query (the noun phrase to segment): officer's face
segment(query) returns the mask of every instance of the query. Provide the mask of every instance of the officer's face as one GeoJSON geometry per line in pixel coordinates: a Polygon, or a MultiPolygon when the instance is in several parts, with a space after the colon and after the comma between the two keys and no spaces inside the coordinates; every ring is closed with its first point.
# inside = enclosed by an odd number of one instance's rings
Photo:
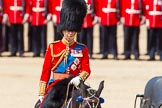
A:
{"type": "Polygon", "coordinates": [[[77,32],[73,31],[64,30],[63,33],[65,39],[69,42],[73,41],[77,32]]]}

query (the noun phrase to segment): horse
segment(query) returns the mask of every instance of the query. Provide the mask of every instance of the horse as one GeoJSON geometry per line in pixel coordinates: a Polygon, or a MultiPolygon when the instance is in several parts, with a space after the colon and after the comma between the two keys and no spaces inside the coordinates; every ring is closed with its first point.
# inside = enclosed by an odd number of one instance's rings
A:
{"type": "MultiPolygon", "coordinates": [[[[49,90],[43,101],[41,105],[41,108],[101,108],[101,103],[104,103],[104,100],[100,95],[104,87],[104,81],[101,81],[99,85],[98,90],[96,90],[87,85],[82,81],[81,82],[79,86],[80,87],[75,87],[75,86],[69,83],[73,77],[68,77],[70,78],[66,78],[60,81],[54,86],[49,90]]],[[[38,101],[35,106],[35,108],[40,108],[40,101],[38,101]]]]}

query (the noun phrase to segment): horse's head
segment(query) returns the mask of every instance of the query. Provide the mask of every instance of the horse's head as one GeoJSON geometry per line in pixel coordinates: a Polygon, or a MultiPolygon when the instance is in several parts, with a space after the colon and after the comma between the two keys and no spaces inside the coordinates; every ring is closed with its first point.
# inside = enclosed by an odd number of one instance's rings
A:
{"type": "Polygon", "coordinates": [[[80,88],[81,96],[78,96],[76,100],[76,101],[80,102],[80,104],[81,108],[101,108],[101,103],[105,102],[104,101],[104,99],[100,97],[100,95],[104,87],[104,81],[101,81],[99,86],[98,89],[99,90],[95,90],[88,86],[83,83],[80,84],[80,88]]]}

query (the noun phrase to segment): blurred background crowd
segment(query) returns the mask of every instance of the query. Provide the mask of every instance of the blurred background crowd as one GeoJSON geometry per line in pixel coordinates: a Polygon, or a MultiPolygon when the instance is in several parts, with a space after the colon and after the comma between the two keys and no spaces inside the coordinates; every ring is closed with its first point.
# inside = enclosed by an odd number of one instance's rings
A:
{"type": "MultiPolygon", "coordinates": [[[[102,55],[101,59],[109,59],[108,56],[109,54],[113,55],[113,60],[118,60],[119,58],[117,39],[117,30],[119,25],[123,25],[123,43],[124,49],[122,54],[124,55],[124,60],[140,60],[140,52],[139,50],[141,46],[139,44],[140,26],[145,24],[147,31],[147,51],[146,55],[149,55],[149,61],[156,60],[155,55],[158,54],[160,60],[162,60],[162,0],[85,0],[87,4],[87,14],[84,20],[81,31],[78,35],[76,39],[77,41],[87,45],[89,50],[90,59],[94,59],[93,53],[94,41],[94,37],[93,35],[94,31],[94,27],[97,23],[99,26],[99,50],[98,54],[102,55]],[[131,55],[134,55],[133,59],[131,55]]],[[[4,52],[10,52],[10,55],[7,57],[16,57],[14,56],[24,57],[24,32],[25,24],[28,23],[28,29],[27,34],[28,38],[27,48],[27,52],[31,52],[33,53],[32,57],[44,57],[46,52],[47,44],[47,35],[49,31],[47,29],[47,24],[52,21],[52,28],[54,31],[53,37],[53,41],[56,41],[62,39],[61,33],[57,32],[57,27],[60,21],[60,15],[61,5],[63,0],[0,0],[0,56],[4,56],[1,54],[4,52]]]]}

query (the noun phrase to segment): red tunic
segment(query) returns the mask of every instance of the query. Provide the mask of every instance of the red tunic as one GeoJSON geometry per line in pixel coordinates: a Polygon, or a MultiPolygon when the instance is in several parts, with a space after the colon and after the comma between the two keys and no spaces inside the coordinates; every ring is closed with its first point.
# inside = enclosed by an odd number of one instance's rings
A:
{"type": "Polygon", "coordinates": [[[52,5],[51,5],[53,0],[47,0],[48,2],[48,13],[50,13],[51,15],[52,11],[52,5]]]}
{"type": "Polygon", "coordinates": [[[102,0],[99,2],[99,6],[97,7],[99,7],[99,11],[98,12],[100,13],[98,13],[101,19],[101,24],[106,26],[115,25],[116,25],[118,21],[117,12],[118,11],[117,6],[117,2],[118,4],[117,0],[102,0]]]}
{"type": "Polygon", "coordinates": [[[28,20],[30,23],[31,21],[31,10],[32,12],[31,8],[32,10],[31,5],[32,4],[31,0],[25,0],[25,14],[28,14],[29,15],[28,20]]]}
{"type": "Polygon", "coordinates": [[[32,17],[32,25],[35,26],[45,25],[46,16],[45,15],[46,8],[45,7],[45,0],[31,0],[32,2],[31,7],[32,13],[31,11],[32,17]]]}
{"type": "Polygon", "coordinates": [[[82,28],[86,28],[93,27],[93,23],[94,13],[93,14],[94,11],[92,5],[92,0],[85,0],[87,4],[88,10],[87,8],[87,13],[84,19],[84,21],[82,27],[82,28]]]}
{"type": "MultiPolygon", "coordinates": [[[[64,50],[66,50],[67,46],[62,42],[64,41],[57,41],[59,42],[51,43],[48,47],[46,53],[44,62],[42,72],[41,79],[40,77],[41,82],[43,82],[47,83],[49,80],[51,76],[51,73],[54,73],[55,73],[55,72],[57,68],[56,68],[51,72],[51,69],[57,64],[59,59],[60,59],[61,55],[58,55],[64,50]],[[51,46],[52,44],[52,48],[51,46]]],[[[76,43],[75,41],[70,47],[69,45],[69,50],[71,55],[74,56],[76,55],[76,59],[74,61],[68,68],[66,72],[65,72],[66,74],[77,75],[83,71],[85,71],[90,74],[89,60],[88,49],[86,46],[80,45],[84,48],[82,49],[74,49],[75,46],[80,44],[76,43]]]]}
{"type": "Polygon", "coordinates": [[[121,9],[120,13],[120,17],[124,17],[124,13],[126,12],[123,11],[124,7],[123,7],[125,2],[122,2],[125,0],[120,0],[120,11],[121,9]]]}
{"type": "Polygon", "coordinates": [[[121,12],[122,10],[121,14],[122,12],[122,17],[124,17],[124,25],[129,26],[140,26],[140,19],[141,11],[139,6],[141,5],[139,1],[141,0],[123,0],[121,1],[125,3],[120,3],[122,4],[121,8],[122,6],[121,12]]]}
{"type": "MultiPolygon", "coordinates": [[[[9,22],[12,24],[18,24],[22,23],[23,17],[23,4],[22,0],[11,0],[7,1],[9,2],[9,11],[7,11],[9,19],[9,22]]],[[[8,3],[7,4],[8,6],[8,3]]]]}
{"type": "Polygon", "coordinates": [[[144,6],[144,14],[146,18],[146,25],[150,28],[162,28],[162,1],[160,0],[144,0],[144,4],[143,2],[144,6]]]}
{"type": "Polygon", "coordinates": [[[2,8],[3,6],[3,12],[4,14],[8,14],[9,12],[9,6],[10,0],[2,0],[2,6],[3,4],[2,8]]]}
{"type": "Polygon", "coordinates": [[[49,0],[51,1],[50,4],[48,3],[50,6],[48,6],[52,8],[50,8],[50,12],[51,12],[54,24],[59,24],[60,22],[60,14],[62,3],[63,0],[49,0]]]}
{"type": "Polygon", "coordinates": [[[94,8],[95,14],[98,18],[100,16],[99,13],[100,13],[99,10],[99,4],[100,0],[94,0],[94,8]]]}

